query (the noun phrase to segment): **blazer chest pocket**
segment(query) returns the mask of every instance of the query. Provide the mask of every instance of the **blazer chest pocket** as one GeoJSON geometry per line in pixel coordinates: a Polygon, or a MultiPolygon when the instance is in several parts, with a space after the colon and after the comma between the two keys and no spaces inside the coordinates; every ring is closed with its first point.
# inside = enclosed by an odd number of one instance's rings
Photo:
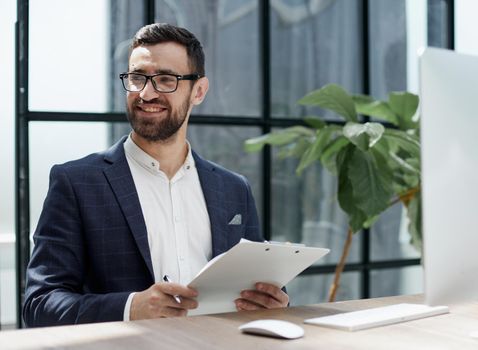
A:
{"type": "Polygon", "coordinates": [[[227,224],[228,240],[233,245],[239,242],[241,238],[243,238],[245,234],[245,227],[242,216],[241,214],[233,214],[235,215],[230,215],[230,219],[229,219],[227,224]]]}

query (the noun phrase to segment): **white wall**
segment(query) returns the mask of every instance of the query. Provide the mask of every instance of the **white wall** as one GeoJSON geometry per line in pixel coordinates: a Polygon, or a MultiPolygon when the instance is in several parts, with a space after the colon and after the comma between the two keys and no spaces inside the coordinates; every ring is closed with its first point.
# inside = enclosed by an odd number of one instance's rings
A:
{"type": "Polygon", "coordinates": [[[477,19],[478,9],[478,1],[474,0],[455,0],[455,50],[462,53],[478,55],[478,40],[477,36],[478,30],[478,23],[477,19]]]}

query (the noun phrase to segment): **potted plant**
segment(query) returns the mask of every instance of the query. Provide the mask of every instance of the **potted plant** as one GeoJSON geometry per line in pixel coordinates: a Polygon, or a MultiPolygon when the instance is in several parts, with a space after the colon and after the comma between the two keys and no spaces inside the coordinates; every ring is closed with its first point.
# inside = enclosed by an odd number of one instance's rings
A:
{"type": "Polygon", "coordinates": [[[420,158],[419,125],[417,111],[419,101],[418,96],[407,92],[390,92],[387,101],[381,101],[365,95],[351,95],[338,85],[329,84],[306,95],[297,103],[307,106],[316,106],[333,111],[345,119],[344,125],[324,121],[318,117],[307,117],[303,119],[303,124],[290,127],[254,138],[246,140],[245,149],[249,152],[258,152],[266,145],[279,147],[283,157],[296,157],[300,159],[296,172],[300,176],[303,170],[315,162],[319,162],[333,174],[337,176],[337,197],[340,207],[348,216],[349,229],[340,260],[336,267],[334,280],[329,293],[329,301],[334,301],[350,246],[353,234],[364,228],[369,228],[384,210],[401,201],[407,211],[412,244],[421,250],[420,170],[420,158]]]}

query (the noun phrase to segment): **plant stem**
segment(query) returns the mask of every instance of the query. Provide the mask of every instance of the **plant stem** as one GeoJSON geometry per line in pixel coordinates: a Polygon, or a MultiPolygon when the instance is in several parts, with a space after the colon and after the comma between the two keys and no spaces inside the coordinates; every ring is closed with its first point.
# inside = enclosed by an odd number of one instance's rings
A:
{"type": "Polygon", "coordinates": [[[412,188],[405,192],[401,194],[391,202],[389,203],[388,207],[390,207],[397,203],[401,201],[402,202],[407,206],[409,202],[414,196],[416,193],[420,191],[420,186],[418,186],[413,188],[412,188]]]}
{"type": "Polygon", "coordinates": [[[348,229],[347,237],[345,242],[340,260],[336,267],[335,272],[334,280],[330,288],[329,293],[329,302],[335,302],[336,296],[340,283],[340,278],[344,268],[347,257],[348,256],[350,247],[352,242],[353,232],[351,228],[348,229]]]}

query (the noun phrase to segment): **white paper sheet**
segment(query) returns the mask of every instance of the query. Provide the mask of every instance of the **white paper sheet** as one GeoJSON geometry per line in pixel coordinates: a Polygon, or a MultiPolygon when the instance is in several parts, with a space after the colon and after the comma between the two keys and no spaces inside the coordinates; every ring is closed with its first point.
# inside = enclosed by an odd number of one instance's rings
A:
{"type": "Polygon", "coordinates": [[[238,244],[225,253],[218,256],[210,261],[188,285],[194,288],[199,292],[197,299],[199,305],[197,309],[188,311],[188,315],[197,315],[215,313],[220,313],[236,311],[234,300],[238,298],[241,291],[254,288],[255,283],[260,282],[270,283],[280,287],[284,286],[300,273],[329,252],[329,249],[308,247],[286,243],[280,244],[276,243],[254,242],[242,239],[238,244]]]}

